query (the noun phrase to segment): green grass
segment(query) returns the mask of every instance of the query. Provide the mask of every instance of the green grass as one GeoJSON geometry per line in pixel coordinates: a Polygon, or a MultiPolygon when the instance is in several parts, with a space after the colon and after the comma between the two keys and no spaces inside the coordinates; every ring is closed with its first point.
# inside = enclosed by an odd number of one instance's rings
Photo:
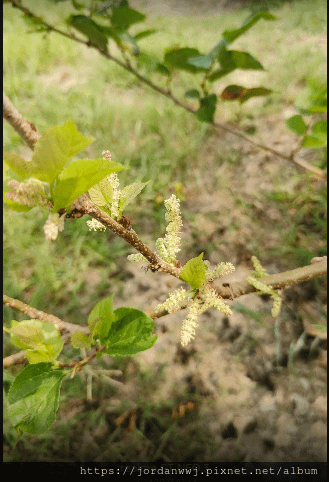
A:
{"type": "MultiPolygon", "coordinates": [[[[61,125],[71,118],[84,134],[93,136],[97,139],[81,156],[99,157],[103,149],[110,149],[114,160],[131,167],[120,175],[121,185],[139,180],[151,180],[136,202],[127,212],[135,229],[151,246],[164,229],[164,210],[162,202],[171,192],[189,188],[189,198],[203,190],[225,196],[236,196],[236,208],[252,218],[259,232],[248,240],[260,259],[288,260],[289,266],[307,263],[312,256],[325,254],[325,192],[297,173],[290,194],[280,190],[280,179],[273,178],[274,192],[263,194],[267,201],[281,210],[282,220],[265,226],[281,233],[283,242],[274,251],[266,250],[262,242],[263,222],[253,213],[248,200],[244,200],[230,185],[230,180],[241,173],[243,159],[233,140],[223,153],[217,145],[217,134],[208,125],[200,123],[195,117],[136,81],[134,77],[115,64],[105,60],[95,52],[53,33],[44,38],[43,34],[29,33],[21,13],[4,4],[4,90],[23,116],[32,121],[41,132],[54,125],[61,125]],[[221,176],[221,167],[229,166],[230,177],[221,176]]],[[[125,257],[134,250],[110,233],[101,234],[88,231],[84,218],[66,221],[64,233],[51,245],[44,240],[43,229],[47,213],[35,210],[22,215],[4,207],[4,292],[9,296],[20,299],[41,310],[52,313],[69,322],[85,324],[89,312],[101,297],[119,292],[125,277],[125,257]]],[[[246,35],[237,40],[232,48],[249,52],[263,64],[267,71],[260,73],[232,73],[214,85],[217,94],[229,83],[260,85],[273,89],[273,95],[256,103],[223,103],[218,106],[217,119],[221,122],[237,122],[243,126],[281,111],[292,103],[297,92],[305,86],[307,77],[315,77],[325,82],[326,55],[318,46],[319,39],[326,31],[326,4],[323,0],[288,2],[278,1],[267,3],[275,7],[272,11],[279,19],[275,22],[260,22],[246,35]]],[[[165,49],[175,45],[196,47],[205,54],[221,39],[222,31],[239,27],[255,5],[251,1],[244,9],[222,10],[220,15],[187,18],[177,15],[169,18],[154,14],[148,16],[145,28],[156,28],[159,33],[140,42],[141,48],[161,59],[165,49]]],[[[155,441],[163,444],[163,453],[171,456],[179,451],[186,457],[191,456],[190,439],[193,434],[201,455],[208,433],[191,424],[186,431],[173,425],[168,407],[147,404],[158,386],[146,375],[140,375],[140,386],[150,385],[140,403],[144,410],[140,423],[156,432],[155,441]],[[168,451],[166,437],[171,438],[172,448],[168,451]],[[158,415],[152,415],[152,409],[158,410],[158,415]]],[[[70,421],[66,420],[41,438],[23,436],[18,452],[28,459],[34,451],[49,461],[56,451],[55,460],[60,461],[71,453],[71,442],[79,432],[79,424],[90,424],[93,429],[104,423],[102,409],[89,408],[70,421]]],[[[23,2],[58,26],[68,13],[70,2],[54,3],[29,1],[23,2]]],[[[192,225],[191,240],[186,240],[185,255],[191,256],[190,248],[212,252],[225,242],[225,234],[203,248],[197,240],[198,218],[192,223],[196,211],[183,213],[188,225],[192,225]]],[[[27,155],[27,148],[12,128],[4,123],[4,149],[27,155]]],[[[173,78],[174,93],[181,98],[187,89],[196,87],[199,79],[181,71],[173,78]]],[[[126,447],[118,435],[115,448],[118,459],[134,460],[134,443],[126,447]]],[[[85,398],[85,384],[79,378],[69,397],[85,398]]],[[[4,316],[6,325],[13,319],[23,320],[25,316],[5,307],[4,316]]],[[[95,392],[102,401],[113,395],[108,389],[96,384],[95,392]]],[[[238,218],[227,227],[227,234],[244,228],[238,218]]],[[[6,422],[6,440],[13,440],[13,432],[6,422]]],[[[11,354],[13,347],[5,340],[5,355],[11,354]]],[[[165,87],[165,79],[155,75],[154,80],[165,87]]],[[[103,446],[113,443],[110,435],[103,446]]],[[[142,30],[142,26],[134,26],[135,31],[142,30]]],[[[118,360],[116,367],[126,363],[118,360]]]]}

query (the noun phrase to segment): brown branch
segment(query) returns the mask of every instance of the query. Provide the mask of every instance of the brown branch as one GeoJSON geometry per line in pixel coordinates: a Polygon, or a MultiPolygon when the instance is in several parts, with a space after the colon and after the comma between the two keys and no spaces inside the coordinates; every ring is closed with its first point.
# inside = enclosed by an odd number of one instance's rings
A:
{"type": "MultiPolygon", "coordinates": [[[[100,48],[89,40],[85,41],[72,34],[67,33],[50,25],[27,8],[22,6],[18,0],[9,0],[13,7],[17,7],[27,15],[31,17],[38,18],[49,31],[53,31],[74,41],[95,49],[102,55],[133,74],[142,82],[160,94],[168,98],[177,105],[190,112],[195,114],[197,111],[173,95],[170,90],[167,90],[157,85],[141,74],[133,67],[129,61],[125,63],[108,52],[100,48]]],[[[263,150],[270,152],[276,156],[294,163],[298,167],[312,173],[318,177],[322,178],[326,175],[325,171],[309,164],[305,161],[296,159],[294,151],[288,156],[276,150],[255,141],[247,136],[243,133],[229,127],[218,122],[214,121],[211,125],[215,128],[224,130],[263,150]]]]}
{"type": "MultiPolygon", "coordinates": [[[[260,279],[265,284],[269,285],[278,290],[289,287],[295,284],[327,274],[327,260],[324,256],[321,260],[314,262],[310,265],[281,273],[266,276],[260,279]]],[[[73,331],[83,331],[88,334],[88,328],[65,322],[54,316],[35,309],[19,301],[3,295],[4,300],[4,304],[24,313],[31,317],[48,321],[55,325],[59,329],[70,332],[63,337],[67,343],[73,331]]],[[[222,283],[214,287],[219,296],[225,299],[234,299],[247,294],[258,291],[246,281],[241,282],[222,283]]],[[[6,368],[15,364],[19,364],[25,361],[24,356],[25,352],[21,352],[5,357],[3,361],[3,367],[6,368]]],[[[165,309],[160,312],[150,311],[146,311],[146,314],[155,320],[168,314],[165,309]]],[[[82,362],[72,362],[69,366],[77,365],[82,362]]],[[[92,354],[86,363],[95,356],[92,354]]],[[[180,310],[186,309],[186,306],[182,306],[180,310]]]]}
{"type": "Polygon", "coordinates": [[[31,122],[23,118],[19,112],[13,105],[7,96],[3,92],[3,116],[30,147],[33,151],[35,145],[38,140],[40,136],[35,127],[31,122]]]}
{"type": "Polygon", "coordinates": [[[148,260],[151,265],[155,267],[156,271],[166,272],[178,278],[180,274],[181,269],[175,267],[165,262],[146,245],[142,242],[134,230],[125,228],[101,210],[84,194],[72,204],[74,210],[91,216],[130,244],[148,260]]]}
{"type": "Polygon", "coordinates": [[[32,319],[37,319],[49,322],[50,323],[55,326],[55,328],[62,332],[67,332],[71,334],[76,331],[81,331],[87,333],[89,332],[88,328],[78,325],[66,322],[55,316],[36,309],[26,304],[19,300],[11,298],[3,293],[3,304],[20,312],[26,315],[32,319]]]}
{"type": "MultiPolygon", "coordinates": [[[[81,331],[87,334],[89,333],[88,327],[72,324],[64,321],[55,316],[36,309],[16,299],[11,298],[4,294],[3,297],[3,304],[18,311],[23,313],[32,319],[39,319],[53,324],[58,330],[62,332],[62,338],[64,343],[68,343],[73,332],[81,331]]],[[[13,365],[20,364],[25,362],[25,351],[22,351],[3,358],[3,367],[6,368],[13,365]]]]}

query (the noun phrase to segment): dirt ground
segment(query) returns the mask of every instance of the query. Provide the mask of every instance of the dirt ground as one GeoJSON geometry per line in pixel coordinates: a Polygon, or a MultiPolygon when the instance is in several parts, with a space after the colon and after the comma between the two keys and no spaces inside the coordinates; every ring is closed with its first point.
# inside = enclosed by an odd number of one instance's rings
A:
{"type": "MultiPolygon", "coordinates": [[[[236,311],[228,318],[211,309],[202,316],[195,340],[183,350],[179,342],[180,327],[186,312],[170,315],[156,320],[157,344],[134,358],[134,371],[151,371],[153,377],[161,376],[161,382],[152,396],[154,401],[168,399],[182,392],[198,395],[196,424],[200,422],[209,429],[209,448],[202,455],[206,461],[298,461],[326,461],[327,430],[326,425],[327,409],[326,380],[327,356],[326,334],[314,352],[311,346],[315,338],[307,329],[310,315],[313,323],[325,323],[326,297],[312,297],[309,284],[305,283],[285,291],[283,308],[280,315],[282,335],[282,353],[278,355],[274,322],[270,313],[272,301],[255,295],[243,296],[233,302],[264,316],[258,322],[241,310],[236,311]],[[288,354],[291,346],[306,329],[307,339],[304,348],[288,367],[288,354]]],[[[232,280],[242,280],[251,268],[250,261],[251,252],[247,240],[253,237],[262,240],[267,247],[283,243],[274,227],[282,215],[272,206],[266,206],[252,197],[257,185],[257,191],[274,189],[270,177],[284,168],[282,162],[244,145],[245,159],[234,172],[229,164],[221,165],[219,175],[226,180],[223,196],[219,191],[200,194],[201,190],[186,191],[187,201],[184,205],[184,211],[194,214],[193,226],[185,221],[183,241],[193,238],[191,249],[200,246],[200,251],[211,242],[216,248],[207,256],[212,264],[230,260],[236,267],[236,271],[226,277],[232,280]],[[251,201],[261,222],[261,228],[236,205],[234,192],[251,201]],[[230,224],[240,222],[240,230],[229,230],[230,224]],[[227,185],[232,195],[227,195],[227,185]],[[256,173],[260,171],[264,174],[260,177],[256,173]]],[[[166,298],[167,293],[181,284],[170,276],[145,272],[139,265],[131,263],[127,268],[130,278],[126,284],[122,299],[129,300],[130,306],[153,309],[166,298]]],[[[286,146],[291,146],[290,134],[284,130],[282,119],[278,115],[262,125],[272,133],[271,139],[278,149],[284,151],[286,146]]],[[[270,261],[266,268],[271,273],[283,270],[281,266],[270,261]]],[[[189,422],[185,399],[181,413],[188,427],[189,422]]],[[[223,141],[220,137],[213,141],[219,149],[223,141]]],[[[208,162],[216,149],[208,147],[208,162]]],[[[284,188],[288,190],[290,182],[287,176],[284,188]]],[[[131,382],[131,394],[136,388],[132,379],[126,390],[131,382]]],[[[167,461],[175,461],[169,456],[167,461]]]]}

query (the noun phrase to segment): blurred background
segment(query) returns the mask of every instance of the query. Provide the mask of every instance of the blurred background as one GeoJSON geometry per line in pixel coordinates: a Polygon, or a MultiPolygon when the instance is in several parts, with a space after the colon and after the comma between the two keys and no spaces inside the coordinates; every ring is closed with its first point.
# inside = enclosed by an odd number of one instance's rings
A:
{"type": "MultiPolygon", "coordinates": [[[[185,312],[155,320],[158,341],[153,348],[132,358],[103,358],[64,383],[56,423],[42,436],[23,435],[15,446],[15,431],[4,416],[4,461],[166,461],[324,461],[326,457],[326,281],[322,277],[285,290],[281,317],[281,353],[279,357],[270,299],[249,295],[230,302],[234,314],[228,319],[211,309],[202,316],[195,341],[184,350],[180,345],[180,328],[185,312]]],[[[126,213],[140,238],[152,248],[165,229],[163,201],[173,193],[181,199],[183,221],[182,248],[179,258],[183,263],[202,252],[213,265],[226,260],[237,266],[230,279],[242,279],[252,267],[250,257],[256,255],[269,274],[307,265],[313,257],[326,255],[326,185],[288,162],[204,123],[141,83],[134,76],[92,50],[59,35],[35,33],[22,18],[22,12],[4,4],[4,91],[24,117],[32,121],[40,132],[71,119],[82,133],[97,138],[79,157],[99,158],[104,149],[110,149],[113,160],[130,167],[119,175],[121,187],[131,182],[151,180],[126,213]]],[[[215,120],[239,129],[256,140],[287,155],[298,145],[298,138],[285,127],[285,120],[297,113],[293,106],[296,97],[307,85],[320,86],[326,85],[326,1],[153,1],[131,1],[130,6],[146,14],[145,28],[156,29],[154,36],[140,40],[140,48],[162,60],[164,50],[175,45],[194,47],[206,53],[220,40],[223,31],[237,28],[254,9],[266,6],[278,19],[274,22],[261,21],[233,44],[235,49],[248,51],[262,63],[266,71],[236,71],[213,84],[218,95],[226,85],[238,83],[247,87],[263,86],[273,90],[272,95],[252,99],[241,105],[235,102],[218,103],[215,120]]],[[[102,298],[114,294],[114,307],[125,306],[153,310],[180,282],[160,273],[145,272],[140,264],[126,261],[133,249],[111,233],[89,232],[85,218],[65,221],[65,229],[53,244],[46,241],[42,231],[48,213],[34,209],[22,215],[4,206],[4,293],[69,322],[85,325],[91,308],[102,298]]],[[[29,2],[23,3],[59,29],[71,10],[71,2],[29,2]]],[[[16,132],[4,123],[4,149],[28,157],[32,155],[16,132]]],[[[179,70],[173,78],[173,93],[183,99],[184,91],[197,87],[200,78],[179,70]]],[[[326,167],[326,148],[317,150],[303,149],[299,156],[318,167],[326,167]]],[[[4,324],[25,316],[5,306],[4,324]]],[[[61,360],[77,359],[79,351],[66,347],[61,360]]],[[[4,376],[5,390],[20,367],[12,368],[4,376]]],[[[164,87],[166,82],[159,74],[143,73],[164,87]]],[[[4,335],[4,356],[16,350],[4,335]]]]}

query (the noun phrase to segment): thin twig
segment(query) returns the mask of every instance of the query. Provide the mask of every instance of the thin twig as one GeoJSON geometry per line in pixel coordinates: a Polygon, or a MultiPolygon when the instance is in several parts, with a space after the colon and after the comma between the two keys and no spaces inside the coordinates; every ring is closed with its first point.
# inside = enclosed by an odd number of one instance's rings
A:
{"type": "Polygon", "coordinates": [[[66,322],[51,314],[46,313],[42,311],[36,309],[26,304],[19,300],[11,298],[3,293],[3,304],[20,312],[23,313],[32,319],[37,319],[49,322],[57,328],[60,332],[67,332],[72,334],[73,332],[78,331],[88,332],[87,328],[82,326],[66,322]]]}
{"type": "MultiPolygon", "coordinates": [[[[130,72],[142,82],[160,94],[168,98],[177,105],[192,113],[196,113],[196,110],[173,95],[170,90],[166,90],[152,82],[152,81],[142,75],[132,66],[130,62],[124,62],[109,53],[90,41],[91,40],[85,41],[72,34],[69,34],[49,24],[35,14],[27,8],[22,6],[18,0],[9,0],[13,7],[17,7],[27,15],[31,17],[38,18],[49,31],[53,31],[74,41],[95,49],[102,55],[108,59],[111,60],[126,70],[130,72]]],[[[211,125],[218,129],[218,128],[230,133],[259,148],[270,152],[276,156],[294,163],[297,166],[305,170],[314,174],[318,177],[322,178],[326,175],[325,171],[309,164],[305,161],[296,159],[293,152],[288,156],[276,150],[255,141],[247,136],[243,133],[231,128],[216,121],[214,121],[211,125]]]]}

